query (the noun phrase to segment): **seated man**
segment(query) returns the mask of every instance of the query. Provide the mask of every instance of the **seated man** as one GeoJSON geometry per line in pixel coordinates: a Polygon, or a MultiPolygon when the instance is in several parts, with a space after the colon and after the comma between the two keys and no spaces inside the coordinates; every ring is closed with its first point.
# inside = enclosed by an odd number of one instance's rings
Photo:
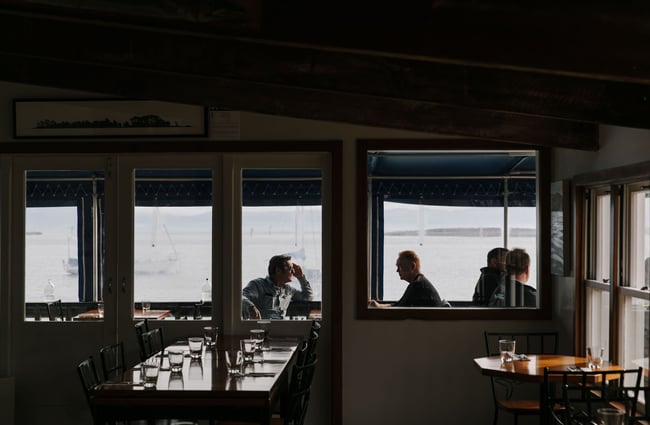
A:
{"type": "Polygon", "coordinates": [[[536,289],[530,286],[525,284],[529,279],[530,259],[529,255],[522,249],[516,248],[506,254],[506,268],[508,275],[503,285],[499,285],[492,295],[489,302],[489,306],[506,307],[537,307],[536,296],[536,289]]]}
{"type": "Polygon", "coordinates": [[[505,281],[506,273],[506,255],[509,249],[503,248],[494,248],[487,253],[487,266],[480,269],[481,273],[477,282],[472,300],[473,304],[480,306],[488,306],[490,298],[496,288],[505,281]]]}
{"type": "Polygon", "coordinates": [[[401,279],[409,283],[401,299],[394,304],[380,303],[375,300],[370,300],[367,306],[383,308],[394,306],[395,307],[448,307],[451,305],[442,299],[433,285],[420,272],[420,260],[417,254],[413,251],[401,251],[396,262],[397,270],[401,279]]]}
{"type": "Polygon", "coordinates": [[[247,313],[249,319],[283,319],[292,300],[303,301],[311,301],[313,297],[313,292],[310,284],[305,277],[301,267],[291,261],[291,255],[275,255],[269,260],[268,271],[268,276],[264,278],[258,278],[251,281],[243,288],[242,309],[244,317],[247,313]],[[300,291],[287,284],[292,280],[292,275],[297,278],[301,287],[300,291]]]}

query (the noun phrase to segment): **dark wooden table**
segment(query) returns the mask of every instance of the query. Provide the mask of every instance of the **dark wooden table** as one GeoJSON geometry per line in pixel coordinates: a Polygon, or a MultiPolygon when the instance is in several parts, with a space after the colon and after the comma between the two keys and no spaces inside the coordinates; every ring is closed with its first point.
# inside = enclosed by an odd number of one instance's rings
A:
{"type": "MultiPolygon", "coordinates": [[[[474,359],[475,366],[480,370],[483,375],[508,379],[524,382],[540,383],[540,424],[547,424],[546,410],[542,407],[546,404],[546,392],[544,386],[544,369],[565,371],[569,366],[576,366],[582,368],[588,368],[587,358],[583,357],[565,355],[547,354],[527,354],[528,360],[515,360],[511,362],[503,364],[498,356],[483,357],[474,359]]],[[[606,371],[611,370],[615,371],[623,369],[620,366],[608,363],[604,363],[600,370],[606,371]]]]}
{"type": "MultiPolygon", "coordinates": [[[[255,363],[245,368],[246,375],[242,377],[229,377],[226,368],[224,347],[230,344],[239,344],[239,339],[247,336],[220,336],[216,350],[205,349],[201,360],[192,360],[186,355],[181,374],[172,374],[168,369],[167,356],[162,356],[162,368],[155,388],[143,388],[138,365],[127,371],[121,382],[103,383],[93,391],[91,404],[95,424],[102,424],[106,421],[133,419],[189,419],[238,420],[269,424],[272,416],[287,390],[289,368],[300,342],[298,338],[271,339],[271,350],[264,352],[263,363],[255,363]]],[[[175,343],[165,349],[173,347],[189,351],[186,343],[175,343]]]]}

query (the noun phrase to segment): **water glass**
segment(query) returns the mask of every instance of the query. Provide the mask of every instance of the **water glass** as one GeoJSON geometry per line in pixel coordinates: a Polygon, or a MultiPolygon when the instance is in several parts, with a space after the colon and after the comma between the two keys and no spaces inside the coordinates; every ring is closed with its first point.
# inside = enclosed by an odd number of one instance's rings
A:
{"type": "Polygon", "coordinates": [[[512,340],[499,340],[499,349],[502,363],[508,363],[514,360],[516,341],[512,340]]]}
{"type": "Polygon", "coordinates": [[[150,302],[143,301],[142,300],[141,305],[142,314],[146,316],[149,312],[151,310],[151,306],[150,302]]]}
{"type": "Polygon", "coordinates": [[[602,365],[604,353],[604,348],[596,349],[592,349],[591,347],[587,347],[587,361],[589,368],[594,369],[599,369],[602,365]]]}
{"type": "Polygon", "coordinates": [[[226,363],[228,370],[228,374],[232,376],[241,376],[242,374],[243,356],[241,350],[234,348],[230,348],[225,351],[226,359],[226,363]]]}
{"type": "Polygon", "coordinates": [[[145,388],[153,388],[156,386],[159,373],[160,365],[160,358],[156,357],[151,357],[141,364],[141,373],[145,388]]]}
{"type": "Polygon", "coordinates": [[[182,370],[184,359],[184,352],[181,350],[175,349],[171,349],[167,351],[169,361],[170,369],[172,373],[180,373],[182,370]]]}
{"type": "Polygon", "coordinates": [[[190,356],[193,359],[198,359],[202,357],[203,341],[203,337],[188,337],[188,341],[190,356]]]}
{"type": "Polygon", "coordinates": [[[241,339],[240,342],[240,348],[243,355],[243,359],[245,363],[252,363],[254,359],[255,348],[255,344],[254,340],[250,339],[241,339]]]}
{"type": "Polygon", "coordinates": [[[104,304],[103,302],[99,302],[98,304],[97,302],[97,309],[99,319],[104,317],[104,304]]]}
{"type": "Polygon", "coordinates": [[[602,408],[597,410],[600,425],[623,425],[625,417],[625,412],[619,410],[615,408],[602,408]]]}
{"type": "Polygon", "coordinates": [[[262,351],[269,351],[271,350],[269,338],[269,332],[271,321],[269,320],[261,320],[257,322],[258,328],[263,330],[264,341],[262,343],[262,351]]]}
{"type": "Polygon", "coordinates": [[[255,343],[255,347],[257,351],[261,351],[262,342],[264,341],[264,330],[260,329],[251,329],[249,333],[250,337],[255,343]]]}
{"type": "Polygon", "coordinates": [[[216,347],[218,335],[219,328],[215,326],[207,326],[203,328],[204,341],[206,348],[212,349],[216,347]]]}

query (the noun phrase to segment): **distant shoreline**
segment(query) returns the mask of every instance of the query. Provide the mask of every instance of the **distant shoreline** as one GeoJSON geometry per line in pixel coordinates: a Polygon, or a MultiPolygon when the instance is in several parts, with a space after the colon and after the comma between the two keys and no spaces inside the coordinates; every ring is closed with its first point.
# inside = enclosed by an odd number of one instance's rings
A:
{"type": "MultiPolygon", "coordinates": [[[[436,228],[424,229],[424,235],[429,236],[453,236],[476,237],[498,237],[502,236],[502,229],[498,227],[474,227],[470,228],[462,227],[456,227],[452,228],[436,228]]],[[[533,228],[510,228],[510,236],[515,237],[527,237],[536,236],[537,230],[533,228]]],[[[419,236],[419,230],[403,230],[401,231],[389,231],[385,232],[385,235],[396,236],[419,236]]]]}

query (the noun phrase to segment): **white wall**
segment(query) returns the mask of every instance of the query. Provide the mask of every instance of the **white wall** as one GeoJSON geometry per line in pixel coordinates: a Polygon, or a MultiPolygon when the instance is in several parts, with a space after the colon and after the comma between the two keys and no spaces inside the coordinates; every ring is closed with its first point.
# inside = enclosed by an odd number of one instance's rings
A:
{"type": "MultiPolygon", "coordinates": [[[[356,255],[358,248],[355,239],[355,140],[359,138],[378,138],[433,137],[430,135],[328,122],[294,119],[249,113],[241,113],[241,138],[252,140],[344,140],[343,180],[345,184],[343,196],[343,247],[344,271],[342,283],[343,311],[343,424],[388,423],[407,423],[411,425],[439,423],[459,424],[468,423],[490,423],[493,411],[488,378],[482,376],[473,366],[472,358],[484,355],[482,331],[488,329],[557,329],[562,332],[561,351],[571,352],[573,314],[573,278],[554,278],[554,323],[519,321],[515,323],[475,321],[360,321],[355,319],[356,275],[356,255]]],[[[553,155],[553,180],[569,178],[577,173],[650,159],[650,132],[620,128],[602,127],[601,150],[597,152],[558,150],[553,155]]],[[[94,97],[87,94],[0,82],[0,142],[11,140],[12,126],[11,99],[18,97],[40,97],[47,98],[94,97]]],[[[310,424],[321,424],[331,395],[317,389],[308,419],[310,424]]],[[[8,341],[2,340],[0,344],[0,359],[8,357],[8,341]]],[[[505,416],[499,423],[511,423],[512,418],[505,416]]],[[[6,300],[0,299],[0,307],[7,307],[6,300]]],[[[8,332],[0,332],[0,337],[7,339],[8,332]]],[[[523,420],[522,425],[536,422],[523,420]]]]}

